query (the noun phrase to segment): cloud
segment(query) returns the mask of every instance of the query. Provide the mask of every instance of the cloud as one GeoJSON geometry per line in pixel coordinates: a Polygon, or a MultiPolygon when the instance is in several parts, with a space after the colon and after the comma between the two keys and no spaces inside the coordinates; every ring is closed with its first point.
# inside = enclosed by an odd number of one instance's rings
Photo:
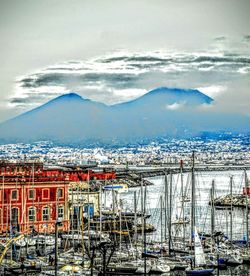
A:
{"type": "Polygon", "coordinates": [[[250,42],[250,35],[245,35],[243,38],[244,41],[250,42]]]}
{"type": "Polygon", "coordinates": [[[184,106],[186,104],[184,103],[175,103],[168,105],[165,107],[169,110],[177,110],[184,106]]]}
{"type": "Polygon", "coordinates": [[[125,100],[128,100],[135,97],[135,98],[139,97],[143,95],[148,91],[144,89],[123,89],[121,90],[116,90],[113,92],[116,96],[120,97],[125,100]]]}
{"type": "Polygon", "coordinates": [[[222,85],[210,85],[212,86],[203,87],[199,87],[196,89],[203,93],[211,97],[212,98],[216,98],[219,94],[224,93],[227,89],[227,87],[222,85]]]}
{"type": "Polygon", "coordinates": [[[221,36],[217,37],[213,40],[218,41],[225,41],[226,39],[226,37],[224,36],[221,36]]]}
{"type": "MultiPolygon", "coordinates": [[[[15,94],[10,99],[11,106],[24,108],[41,104],[59,95],[72,91],[78,93],[85,98],[110,104],[118,103],[134,99],[157,87],[164,86],[183,88],[197,88],[209,96],[215,97],[219,94],[226,91],[228,84],[232,78],[237,77],[250,72],[250,57],[247,55],[243,55],[227,52],[212,52],[208,53],[200,52],[196,53],[162,51],[141,52],[139,53],[122,51],[86,60],[82,60],[66,61],[61,63],[48,66],[48,67],[17,79],[15,94]]],[[[224,36],[216,39],[223,40],[224,36]]],[[[169,109],[177,108],[175,105],[169,109]]]]}

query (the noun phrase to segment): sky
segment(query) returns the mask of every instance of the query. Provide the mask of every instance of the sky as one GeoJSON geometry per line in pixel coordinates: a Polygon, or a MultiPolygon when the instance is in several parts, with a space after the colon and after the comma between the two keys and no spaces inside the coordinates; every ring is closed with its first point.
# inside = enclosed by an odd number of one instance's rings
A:
{"type": "Polygon", "coordinates": [[[81,0],[77,1],[52,0],[0,0],[0,35],[1,39],[0,52],[0,122],[4,121],[26,111],[38,106],[59,95],[74,91],[83,97],[108,104],[113,104],[130,100],[140,96],[153,89],[160,86],[197,89],[215,99],[213,108],[216,109],[250,115],[250,19],[249,14],[250,0],[212,0],[208,1],[192,0],[160,0],[148,1],[144,0],[110,1],[81,0]]]}

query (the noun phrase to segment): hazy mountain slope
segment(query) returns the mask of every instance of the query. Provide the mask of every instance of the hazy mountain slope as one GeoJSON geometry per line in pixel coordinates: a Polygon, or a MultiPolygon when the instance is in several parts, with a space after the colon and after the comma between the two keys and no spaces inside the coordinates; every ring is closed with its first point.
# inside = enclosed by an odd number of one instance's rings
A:
{"type": "Polygon", "coordinates": [[[41,106],[12,119],[0,125],[0,137],[13,138],[24,140],[49,139],[62,140],[68,140],[74,137],[77,139],[83,136],[86,138],[91,138],[99,132],[103,131],[104,125],[103,119],[106,117],[105,113],[108,112],[108,107],[100,103],[90,101],[82,98],[76,94],[71,93],[59,97],[41,106]],[[96,126],[98,123],[100,127],[97,132],[96,126]]]}
{"type": "Polygon", "coordinates": [[[84,99],[78,95],[73,93],[67,94],[56,98],[41,106],[12,119],[0,125],[0,141],[5,142],[26,142],[40,140],[51,140],[63,143],[76,143],[84,145],[92,144],[98,142],[109,144],[116,142],[126,143],[133,142],[142,139],[152,139],[156,137],[177,137],[188,138],[193,136],[200,135],[205,132],[221,132],[225,131],[240,132],[250,132],[249,125],[249,117],[241,115],[216,113],[202,106],[212,104],[213,99],[196,90],[167,89],[163,87],[151,91],[135,100],[128,102],[111,106],[107,106],[103,104],[84,99]]]}

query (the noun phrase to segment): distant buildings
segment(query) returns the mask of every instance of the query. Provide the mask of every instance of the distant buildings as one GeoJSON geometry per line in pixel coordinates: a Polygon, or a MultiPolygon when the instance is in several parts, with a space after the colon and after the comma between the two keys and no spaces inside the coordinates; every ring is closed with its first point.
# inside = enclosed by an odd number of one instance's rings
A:
{"type": "Polygon", "coordinates": [[[231,139],[220,139],[222,140],[210,139],[204,140],[196,138],[187,140],[181,139],[166,140],[162,139],[157,142],[129,145],[127,147],[115,146],[111,148],[104,148],[100,147],[92,148],[87,148],[64,146],[58,146],[50,142],[43,141],[30,144],[12,144],[0,145],[0,159],[5,159],[17,161],[30,159],[37,160],[41,160],[46,164],[60,166],[70,165],[87,166],[99,164],[100,166],[105,165],[139,165],[178,164],[180,160],[184,160],[185,164],[190,161],[192,151],[196,151],[196,162],[203,165],[209,164],[234,165],[250,165],[250,149],[248,136],[236,136],[231,139]]]}

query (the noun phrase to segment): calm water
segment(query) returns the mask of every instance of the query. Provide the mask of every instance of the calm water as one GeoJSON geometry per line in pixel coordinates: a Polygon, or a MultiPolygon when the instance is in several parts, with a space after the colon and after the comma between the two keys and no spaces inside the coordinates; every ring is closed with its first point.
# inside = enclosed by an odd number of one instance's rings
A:
{"type": "MultiPolygon", "coordinates": [[[[215,197],[228,194],[230,193],[230,176],[233,176],[233,193],[236,194],[241,193],[244,186],[244,175],[243,171],[224,171],[222,172],[200,172],[195,174],[196,192],[196,223],[198,231],[210,233],[210,208],[208,204],[210,197],[210,191],[213,179],[215,182],[215,197]]],[[[160,196],[164,196],[164,185],[165,187],[164,177],[148,178],[154,185],[147,187],[147,196],[146,201],[147,211],[151,216],[147,223],[152,223],[158,230],[151,238],[155,240],[159,240],[160,226],[160,196]]],[[[175,174],[172,181],[173,185],[173,189],[172,206],[173,210],[172,215],[172,221],[174,221],[178,218],[182,217],[181,208],[181,178],[179,174],[175,174]]],[[[233,213],[233,218],[232,222],[233,228],[233,239],[243,239],[246,235],[246,225],[244,209],[234,208],[233,213]]],[[[223,210],[216,210],[215,217],[215,231],[223,231],[228,237],[230,232],[230,218],[229,211],[223,210]]],[[[137,191],[138,210],[140,210],[140,188],[131,188],[128,192],[120,195],[125,208],[133,210],[134,202],[134,191],[137,191]]],[[[188,198],[190,198],[191,182],[191,175],[186,172],[183,176],[183,186],[188,198]]],[[[186,202],[184,208],[184,215],[188,220],[190,217],[190,202],[186,202]]],[[[250,172],[247,173],[250,177],[250,172]]]]}
{"type": "MultiPolygon", "coordinates": [[[[199,231],[204,231],[210,234],[210,208],[208,204],[210,197],[210,190],[212,186],[212,180],[215,180],[215,197],[228,194],[230,193],[230,176],[233,176],[233,193],[236,194],[241,193],[244,186],[244,171],[224,171],[222,172],[200,172],[195,174],[196,190],[196,223],[199,231]]],[[[147,187],[147,212],[151,214],[151,216],[148,222],[154,225],[157,229],[155,233],[147,236],[147,239],[160,240],[160,196],[164,194],[164,185],[165,187],[164,177],[148,178],[154,185],[147,187]]],[[[244,239],[246,235],[246,223],[244,210],[236,208],[233,209],[233,239],[244,239]]],[[[181,189],[181,176],[176,174],[177,175],[173,175],[173,207],[172,222],[181,215],[180,207],[181,189]]],[[[230,232],[230,218],[229,211],[221,210],[216,210],[215,217],[215,231],[223,231],[228,237],[230,232]]],[[[131,188],[128,192],[120,195],[124,206],[128,209],[133,210],[134,202],[134,191],[137,191],[138,210],[140,210],[140,188],[131,188]]],[[[246,276],[250,275],[250,266],[244,265],[236,267],[228,267],[227,270],[215,271],[214,275],[239,275],[246,276]]],[[[186,172],[183,176],[183,186],[186,191],[189,198],[191,197],[190,188],[191,190],[191,175],[186,172]]],[[[190,203],[185,203],[185,216],[190,218],[190,203]]],[[[185,275],[185,272],[171,272],[171,275],[185,275]]],[[[189,235],[189,230],[187,226],[186,232],[187,238],[189,235]]],[[[177,229],[173,229],[173,233],[179,230],[177,229]]],[[[250,172],[248,171],[248,175],[250,176],[250,172]]]]}

